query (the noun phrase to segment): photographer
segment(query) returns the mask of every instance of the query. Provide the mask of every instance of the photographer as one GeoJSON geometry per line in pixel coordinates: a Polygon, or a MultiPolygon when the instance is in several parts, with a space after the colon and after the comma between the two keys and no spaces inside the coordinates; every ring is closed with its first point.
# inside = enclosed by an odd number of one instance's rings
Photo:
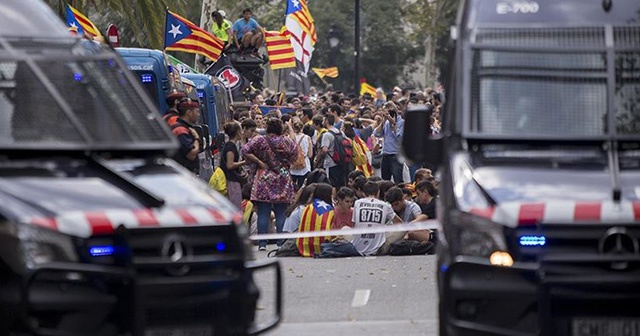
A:
{"type": "Polygon", "coordinates": [[[375,130],[375,135],[384,138],[384,144],[382,152],[381,173],[383,179],[390,180],[392,176],[396,184],[403,183],[403,165],[398,160],[404,127],[404,120],[399,114],[397,108],[394,103],[388,102],[384,107],[383,116],[384,120],[378,124],[375,130]]]}

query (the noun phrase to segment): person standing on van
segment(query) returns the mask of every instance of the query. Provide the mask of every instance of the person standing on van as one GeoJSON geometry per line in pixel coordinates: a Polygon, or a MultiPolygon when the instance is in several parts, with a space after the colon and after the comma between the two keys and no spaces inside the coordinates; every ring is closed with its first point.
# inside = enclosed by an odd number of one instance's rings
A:
{"type": "Polygon", "coordinates": [[[223,127],[225,134],[229,137],[229,141],[224,145],[220,159],[220,166],[225,175],[227,182],[228,199],[239,208],[241,208],[242,198],[242,179],[241,177],[242,173],[241,169],[245,164],[246,160],[240,160],[240,156],[237,145],[242,138],[241,127],[236,121],[232,121],[226,123],[223,127]]]}
{"type": "Polygon", "coordinates": [[[199,164],[198,153],[200,152],[201,146],[198,133],[193,127],[200,119],[199,103],[188,98],[184,98],[177,104],[178,116],[175,123],[171,127],[172,133],[178,138],[180,145],[178,152],[175,154],[174,159],[189,170],[195,173],[199,170],[199,164]]]}
{"type": "Polygon", "coordinates": [[[230,45],[230,39],[232,35],[232,23],[226,19],[226,13],[220,9],[219,11],[215,11],[211,14],[212,16],[213,22],[211,26],[211,30],[212,34],[219,38],[224,42],[224,46],[223,50],[226,50],[230,45]]]}

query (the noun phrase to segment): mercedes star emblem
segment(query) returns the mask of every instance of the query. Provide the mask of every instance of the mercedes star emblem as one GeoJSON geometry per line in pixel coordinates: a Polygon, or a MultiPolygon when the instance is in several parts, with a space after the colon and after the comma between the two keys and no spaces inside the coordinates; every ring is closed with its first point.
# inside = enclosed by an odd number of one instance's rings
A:
{"type": "MultiPolygon", "coordinates": [[[[638,239],[631,234],[625,227],[613,227],[608,230],[599,241],[598,249],[600,254],[610,256],[633,255],[639,253],[640,249],[638,239]]],[[[624,270],[628,268],[629,262],[611,262],[611,268],[615,270],[624,270]]]]}
{"type": "MultiPolygon", "coordinates": [[[[182,237],[172,235],[166,238],[162,246],[161,251],[162,258],[173,263],[179,263],[189,261],[193,255],[193,250],[190,245],[188,245],[182,237]]],[[[184,276],[190,271],[190,267],[186,264],[181,266],[171,266],[166,269],[168,273],[174,276],[184,276]]]]}

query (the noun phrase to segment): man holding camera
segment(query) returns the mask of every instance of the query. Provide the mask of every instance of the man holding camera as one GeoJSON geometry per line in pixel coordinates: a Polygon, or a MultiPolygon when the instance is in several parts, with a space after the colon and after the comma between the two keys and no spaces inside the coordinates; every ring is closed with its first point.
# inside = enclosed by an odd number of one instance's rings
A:
{"type": "Polygon", "coordinates": [[[387,102],[384,113],[384,120],[378,124],[375,130],[375,136],[384,138],[384,144],[382,152],[381,171],[381,177],[385,180],[391,180],[392,175],[395,183],[403,183],[403,165],[398,160],[398,155],[400,151],[404,125],[404,120],[399,114],[395,105],[387,102]]]}

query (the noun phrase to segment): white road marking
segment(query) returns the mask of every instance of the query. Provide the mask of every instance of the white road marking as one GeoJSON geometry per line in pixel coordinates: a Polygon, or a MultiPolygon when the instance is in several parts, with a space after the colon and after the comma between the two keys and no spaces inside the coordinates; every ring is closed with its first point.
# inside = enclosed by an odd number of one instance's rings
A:
{"type": "Polygon", "coordinates": [[[363,289],[365,290],[356,290],[352,302],[352,307],[362,307],[366,305],[367,304],[370,297],[371,290],[367,289],[363,289]]]}

